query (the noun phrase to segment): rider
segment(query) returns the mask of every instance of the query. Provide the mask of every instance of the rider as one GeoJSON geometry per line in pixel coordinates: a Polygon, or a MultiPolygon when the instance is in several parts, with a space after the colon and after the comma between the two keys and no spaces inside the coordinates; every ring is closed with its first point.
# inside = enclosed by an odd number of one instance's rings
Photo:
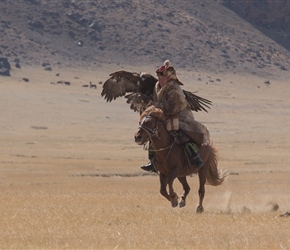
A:
{"type": "MultiPolygon", "coordinates": [[[[195,120],[191,110],[186,100],[180,85],[184,85],[178,80],[174,67],[170,65],[169,60],[166,60],[163,65],[156,70],[158,81],[155,86],[153,97],[153,102],[148,104],[162,109],[164,114],[167,118],[167,130],[181,142],[186,142],[190,141],[196,143],[193,152],[191,152],[192,158],[198,169],[202,168],[204,164],[198,152],[198,148],[204,143],[208,142],[209,136],[205,126],[195,120]]],[[[149,149],[149,164],[141,167],[143,170],[156,172],[152,160],[154,157],[154,151],[149,149]]]]}

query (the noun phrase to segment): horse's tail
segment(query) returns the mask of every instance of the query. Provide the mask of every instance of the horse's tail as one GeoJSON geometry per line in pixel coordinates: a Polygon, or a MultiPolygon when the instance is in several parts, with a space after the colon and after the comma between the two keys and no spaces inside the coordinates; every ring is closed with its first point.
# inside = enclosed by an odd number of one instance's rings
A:
{"type": "Polygon", "coordinates": [[[208,172],[206,178],[206,183],[213,186],[217,186],[222,184],[226,179],[228,175],[228,172],[225,170],[219,170],[218,167],[218,160],[219,160],[218,156],[218,152],[216,146],[215,148],[211,142],[209,145],[208,143],[209,151],[209,157],[207,163],[209,166],[208,172]]]}

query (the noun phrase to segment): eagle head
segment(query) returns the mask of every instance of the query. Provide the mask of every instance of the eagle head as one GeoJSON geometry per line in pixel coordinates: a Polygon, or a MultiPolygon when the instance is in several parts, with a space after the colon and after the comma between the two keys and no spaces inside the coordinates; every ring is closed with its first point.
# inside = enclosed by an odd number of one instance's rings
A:
{"type": "Polygon", "coordinates": [[[141,72],[140,75],[141,80],[144,81],[146,78],[148,74],[145,72],[141,72]]]}

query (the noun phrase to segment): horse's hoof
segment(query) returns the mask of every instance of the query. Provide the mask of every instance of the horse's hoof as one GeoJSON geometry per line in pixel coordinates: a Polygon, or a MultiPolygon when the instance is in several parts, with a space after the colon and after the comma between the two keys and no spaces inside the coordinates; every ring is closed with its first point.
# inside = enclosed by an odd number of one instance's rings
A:
{"type": "Polygon", "coordinates": [[[182,200],[179,202],[179,206],[180,208],[185,207],[186,203],[184,200],[182,200]]]}
{"type": "Polygon", "coordinates": [[[203,213],[204,212],[204,208],[202,206],[198,206],[196,212],[199,213],[203,213]]]}
{"type": "Polygon", "coordinates": [[[172,202],[172,207],[177,207],[178,206],[178,202],[172,202]]]}
{"type": "Polygon", "coordinates": [[[175,199],[171,201],[172,208],[173,207],[177,207],[178,205],[178,199],[175,199]]]}
{"type": "Polygon", "coordinates": [[[173,199],[172,197],[171,203],[172,207],[177,207],[178,205],[178,197],[176,194],[176,197],[175,195],[173,199]]]}
{"type": "Polygon", "coordinates": [[[185,206],[186,204],[186,202],[184,198],[182,197],[179,202],[179,206],[180,208],[185,206]]]}

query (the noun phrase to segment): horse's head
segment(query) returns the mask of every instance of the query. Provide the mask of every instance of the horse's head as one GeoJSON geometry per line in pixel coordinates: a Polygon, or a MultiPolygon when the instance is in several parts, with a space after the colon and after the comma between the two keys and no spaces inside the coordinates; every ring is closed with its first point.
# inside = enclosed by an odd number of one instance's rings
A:
{"type": "Polygon", "coordinates": [[[139,122],[139,127],[134,137],[135,138],[135,142],[139,145],[143,145],[144,144],[153,137],[159,137],[158,132],[158,123],[160,122],[164,122],[165,118],[161,109],[156,108],[153,106],[151,106],[148,108],[141,114],[139,122]]]}

